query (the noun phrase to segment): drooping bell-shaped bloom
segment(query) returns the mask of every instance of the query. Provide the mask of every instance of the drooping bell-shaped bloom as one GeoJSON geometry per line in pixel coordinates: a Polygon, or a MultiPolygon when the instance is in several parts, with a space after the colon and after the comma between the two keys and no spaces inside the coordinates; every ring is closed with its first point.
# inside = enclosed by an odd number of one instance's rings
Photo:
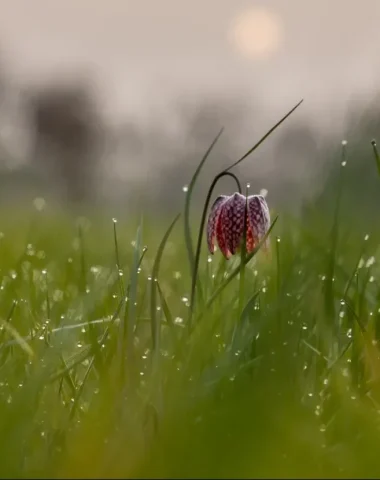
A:
{"type": "MultiPolygon", "coordinates": [[[[270,225],[270,215],[268,206],[263,196],[259,195],[245,196],[239,193],[235,193],[231,196],[227,196],[223,195],[218,197],[211,208],[208,220],[207,231],[207,238],[209,251],[213,254],[215,250],[215,237],[220,250],[227,259],[234,255],[242,243],[244,231],[244,218],[245,212],[247,212],[246,223],[246,248],[248,253],[254,250],[254,249],[266,234],[270,225]]],[[[269,244],[268,238],[264,245],[268,248],[269,244]]]]}

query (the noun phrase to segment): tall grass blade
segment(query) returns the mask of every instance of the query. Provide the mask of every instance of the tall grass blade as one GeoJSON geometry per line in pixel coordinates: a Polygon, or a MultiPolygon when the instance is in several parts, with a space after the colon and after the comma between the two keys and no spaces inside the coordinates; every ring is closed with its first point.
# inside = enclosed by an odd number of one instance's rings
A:
{"type": "Polygon", "coordinates": [[[372,144],[374,155],[378,172],[378,173],[380,177],[380,158],[379,153],[377,148],[377,144],[375,140],[372,140],[371,144],[372,144]]]}
{"type": "Polygon", "coordinates": [[[156,291],[157,293],[156,281],[158,281],[158,277],[161,259],[166,244],[171,232],[180,217],[179,213],[172,222],[169,227],[160,243],[155,259],[152,271],[151,279],[151,292],[150,303],[151,323],[152,345],[154,351],[158,350],[159,346],[160,327],[157,321],[157,300],[156,291]]]}
{"type": "Polygon", "coordinates": [[[194,253],[192,241],[190,222],[190,207],[192,194],[197,180],[202,169],[206,161],[223,132],[223,127],[216,136],[202,158],[194,174],[188,187],[185,199],[184,216],[184,224],[185,240],[191,272],[193,275],[194,271],[194,253]]]}
{"type": "Polygon", "coordinates": [[[303,100],[303,99],[295,105],[292,109],[273,126],[260,140],[241,157],[239,159],[226,169],[226,171],[228,171],[232,169],[238,165],[254,152],[280,125],[302,104],[303,100]]]}

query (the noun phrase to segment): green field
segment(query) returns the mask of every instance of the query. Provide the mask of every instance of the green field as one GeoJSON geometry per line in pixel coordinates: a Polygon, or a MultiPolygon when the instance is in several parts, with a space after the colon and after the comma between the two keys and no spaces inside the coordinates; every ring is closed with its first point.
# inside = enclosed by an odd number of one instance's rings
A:
{"type": "MultiPolygon", "coordinates": [[[[354,214],[346,216],[344,197],[345,148],[343,144],[333,200],[326,212],[309,203],[298,217],[273,209],[270,253],[259,250],[249,257],[239,253],[226,262],[219,251],[210,258],[203,234],[195,301],[191,303],[195,253],[201,212],[189,212],[194,183],[189,181],[179,219],[125,218],[90,213],[78,219],[38,203],[28,209],[2,211],[0,243],[0,477],[51,477],[204,477],[376,477],[380,476],[380,355],[377,343],[380,338],[380,311],[379,266],[380,225],[374,217],[357,229],[354,214]]],[[[373,159],[373,176],[378,173],[373,159]]]]}

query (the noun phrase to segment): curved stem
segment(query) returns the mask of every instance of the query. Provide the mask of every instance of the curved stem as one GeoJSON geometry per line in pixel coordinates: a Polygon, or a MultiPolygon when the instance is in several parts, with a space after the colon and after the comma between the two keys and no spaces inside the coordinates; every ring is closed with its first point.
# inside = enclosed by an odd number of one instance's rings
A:
{"type": "Polygon", "coordinates": [[[194,307],[196,285],[199,266],[199,262],[200,258],[202,237],[209,203],[214,189],[217,183],[221,178],[225,176],[229,176],[233,178],[237,185],[238,190],[241,195],[242,192],[241,185],[236,175],[228,171],[221,171],[214,179],[209,189],[208,193],[204,207],[201,221],[198,236],[197,246],[196,251],[194,265],[194,269],[192,279],[191,295],[190,304],[190,312],[189,316],[188,325],[189,330],[191,330],[191,324],[194,307]]]}

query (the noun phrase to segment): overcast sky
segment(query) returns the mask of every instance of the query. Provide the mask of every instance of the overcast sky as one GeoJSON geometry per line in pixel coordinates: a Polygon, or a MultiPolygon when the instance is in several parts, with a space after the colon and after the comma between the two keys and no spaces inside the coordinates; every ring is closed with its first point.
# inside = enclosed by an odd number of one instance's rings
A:
{"type": "Polygon", "coordinates": [[[0,0],[0,45],[15,80],[24,84],[57,75],[69,75],[73,72],[82,72],[92,76],[110,114],[121,115],[132,111],[144,114],[158,106],[164,106],[178,95],[187,96],[214,90],[224,95],[245,94],[247,98],[258,96],[268,109],[277,115],[302,97],[306,99],[303,111],[330,120],[335,114],[340,115],[352,94],[359,95],[364,99],[377,88],[380,69],[380,0],[374,0],[159,0],[0,0]]]}

